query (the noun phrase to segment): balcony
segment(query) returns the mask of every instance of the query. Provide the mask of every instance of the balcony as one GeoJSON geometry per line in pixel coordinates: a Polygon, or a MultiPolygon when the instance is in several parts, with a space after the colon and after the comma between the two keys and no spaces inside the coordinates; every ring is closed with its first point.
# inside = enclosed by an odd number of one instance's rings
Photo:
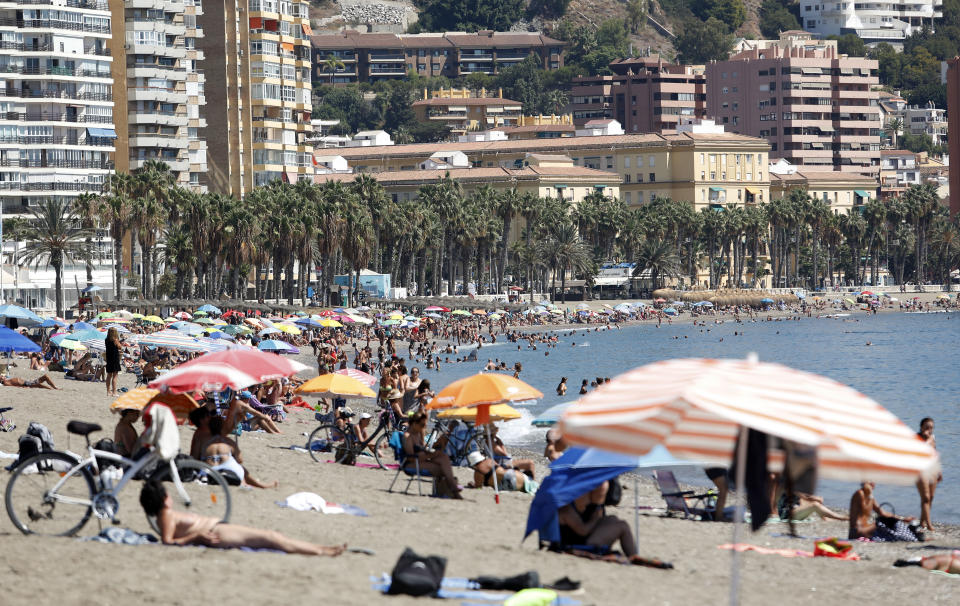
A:
{"type": "Polygon", "coordinates": [[[494,57],[492,53],[481,53],[477,54],[471,53],[460,53],[460,62],[479,61],[492,61],[494,57]]]}
{"type": "Polygon", "coordinates": [[[403,76],[407,74],[405,66],[399,66],[397,67],[370,67],[368,72],[370,76],[403,76]]]}
{"type": "Polygon", "coordinates": [[[55,19],[17,19],[4,17],[0,19],[0,26],[11,26],[23,29],[56,29],[110,35],[110,27],[80,23],[55,19]]]}
{"type": "Polygon", "coordinates": [[[8,65],[0,66],[0,74],[9,73],[14,73],[23,75],[40,76],[63,76],[72,77],[95,78],[112,79],[111,72],[103,72],[91,70],[85,70],[77,68],[72,69],[65,67],[28,67],[21,65],[8,65]]]}
{"type": "Polygon", "coordinates": [[[130,133],[129,140],[130,147],[143,147],[153,149],[183,149],[187,148],[189,141],[185,138],[174,135],[169,135],[157,133],[130,133]]]}
{"type": "Polygon", "coordinates": [[[0,112],[0,120],[5,120],[21,122],[57,122],[80,123],[113,124],[113,117],[100,115],[81,115],[61,113],[43,112],[0,112]]]}
{"type": "Polygon", "coordinates": [[[72,183],[52,182],[32,183],[10,182],[0,182],[0,191],[46,192],[94,192],[98,193],[103,192],[105,188],[104,184],[90,183],[72,183]]]}
{"type": "Polygon", "coordinates": [[[401,62],[405,61],[405,56],[401,53],[370,53],[368,56],[368,62],[372,63],[375,62],[401,62]]]}
{"type": "Polygon", "coordinates": [[[71,93],[59,90],[39,90],[7,88],[5,89],[0,89],[0,97],[40,98],[49,99],[85,100],[90,101],[112,101],[112,94],[106,93],[71,93]]]}
{"type": "Polygon", "coordinates": [[[110,161],[78,160],[29,160],[25,158],[0,159],[0,167],[41,168],[93,169],[102,170],[114,170],[114,163],[110,161]]]}
{"type": "Polygon", "coordinates": [[[65,6],[69,8],[76,8],[107,11],[109,8],[107,0],[68,0],[55,2],[52,0],[15,0],[15,3],[19,5],[42,6],[56,6],[60,7],[65,6]]]}

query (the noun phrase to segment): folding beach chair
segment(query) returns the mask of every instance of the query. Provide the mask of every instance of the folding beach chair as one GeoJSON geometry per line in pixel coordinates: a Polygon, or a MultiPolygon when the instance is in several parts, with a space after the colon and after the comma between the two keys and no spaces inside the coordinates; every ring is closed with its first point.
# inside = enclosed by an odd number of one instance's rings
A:
{"type": "Polygon", "coordinates": [[[431,496],[437,496],[437,490],[436,479],[431,472],[425,470],[421,470],[419,464],[419,458],[414,455],[408,455],[404,452],[403,445],[403,434],[399,431],[394,431],[390,433],[389,443],[399,467],[387,492],[391,492],[401,472],[406,475],[408,481],[403,493],[407,494],[411,483],[417,480],[418,488],[418,495],[423,496],[420,482],[429,479],[432,483],[432,487],[431,496]]]}
{"type": "Polygon", "coordinates": [[[681,491],[673,472],[664,470],[657,470],[653,472],[653,476],[666,503],[668,516],[677,513],[682,513],[685,519],[693,518],[698,516],[703,520],[713,520],[716,514],[716,494],[712,492],[698,494],[694,491],[681,491]],[[694,501],[694,507],[688,506],[688,500],[694,501]]]}

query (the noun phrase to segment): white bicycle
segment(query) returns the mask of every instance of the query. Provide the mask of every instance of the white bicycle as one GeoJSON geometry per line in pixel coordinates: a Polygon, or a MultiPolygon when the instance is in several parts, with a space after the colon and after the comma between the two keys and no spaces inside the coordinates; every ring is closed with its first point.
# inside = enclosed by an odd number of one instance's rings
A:
{"type": "MultiPolygon", "coordinates": [[[[71,420],[67,426],[68,432],[85,437],[89,457],[81,460],[65,452],[51,451],[38,454],[18,464],[13,470],[5,492],[5,503],[8,515],[15,526],[24,533],[54,536],[73,536],[88,522],[91,516],[117,524],[120,505],[117,496],[130,481],[155,465],[157,469],[151,473],[150,479],[173,484],[174,490],[168,490],[175,503],[196,513],[228,522],[231,509],[231,501],[227,483],[222,476],[205,463],[190,458],[163,460],[154,448],[135,461],[112,452],[97,449],[90,445],[89,435],[102,429],[100,425],[71,420]]],[[[160,532],[155,516],[146,516],[154,532],[160,532]]]]}

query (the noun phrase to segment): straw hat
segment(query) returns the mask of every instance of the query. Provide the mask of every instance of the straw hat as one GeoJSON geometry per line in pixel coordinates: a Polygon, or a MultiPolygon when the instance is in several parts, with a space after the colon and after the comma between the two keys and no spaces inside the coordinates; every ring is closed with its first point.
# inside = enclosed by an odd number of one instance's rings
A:
{"type": "Polygon", "coordinates": [[[387,400],[402,399],[403,397],[403,393],[396,389],[392,389],[388,395],[387,396],[387,400]]]}

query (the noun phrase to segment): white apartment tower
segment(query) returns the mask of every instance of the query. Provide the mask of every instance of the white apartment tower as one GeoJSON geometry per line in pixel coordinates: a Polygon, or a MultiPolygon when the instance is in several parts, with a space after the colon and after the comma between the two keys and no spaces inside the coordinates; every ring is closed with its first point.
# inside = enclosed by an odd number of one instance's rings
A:
{"type": "Polygon", "coordinates": [[[118,59],[114,67],[116,82],[126,82],[125,90],[116,92],[115,118],[120,136],[117,146],[117,171],[134,172],[150,160],[164,161],[175,176],[177,185],[203,192],[202,174],[206,172],[206,142],[198,134],[205,124],[200,107],[204,105],[204,74],[199,68],[204,53],[197,48],[197,39],[203,37],[203,30],[197,27],[197,17],[203,13],[200,0],[110,0],[116,30],[111,44],[118,59]]]}
{"type": "Polygon", "coordinates": [[[107,43],[111,36],[111,16],[106,0],[25,0],[21,1],[0,1],[0,180],[0,200],[6,213],[22,212],[50,198],[72,199],[84,192],[100,193],[113,167],[111,156],[116,138],[113,116],[113,81],[111,75],[111,53],[107,43]]]}
{"type": "Polygon", "coordinates": [[[880,0],[857,2],[850,0],[829,1],[825,0],[800,0],[801,27],[805,30],[823,37],[853,33],[870,45],[885,41],[898,48],[902,47],[904,39],[925,25],[933,27],[933,19],[942,17],[943,0],[900,0],[896,2],[880,0]]]}

